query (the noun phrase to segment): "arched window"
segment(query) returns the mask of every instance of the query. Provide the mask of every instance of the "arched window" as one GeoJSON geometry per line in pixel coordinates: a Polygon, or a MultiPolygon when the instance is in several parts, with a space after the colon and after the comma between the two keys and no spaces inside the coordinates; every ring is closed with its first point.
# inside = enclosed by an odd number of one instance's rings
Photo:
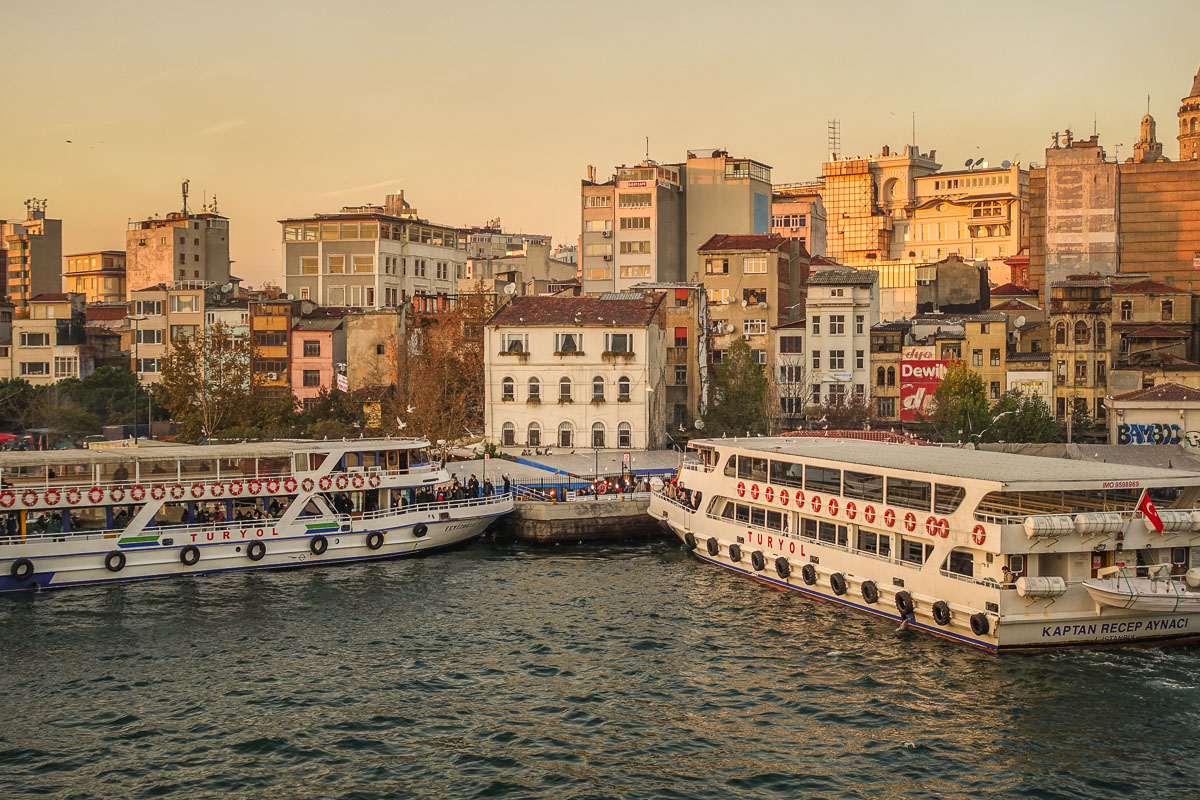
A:
{"type": "Polygon", "coordinates": [[[1089,343],[1090,339],[1090,332],[1087,323],[1081,320],[1076,323],[1074,327],[1074,341],[1075,345],[1085,345],[1089,343]]]}
{"type": "Polygon", "coordinates": [[[509,401],[513,400],[515,395],[515,385],[514,380],[510,377],[503,377],[501,384],[501,392],[502,400],[509,401]]]}
{"type": "Polygon", "coordinates": [[[511,422],[505,422],[502,427],[502,446],[511,447],[515,445],[515,425],[511,422]]]}
{"type": "Polygon", "coordinates": [[[887,386],[896,386],[896,373],[894,367],[888,367],[887,372],[887,386]]]}
{"type": "Polygon", "coordinates": [[[1098,321],[1096,329],[1096,344],[1097,348],[1107,348],[1107,335],[1106,324],[1102,321],[1098,321]]]}
{"type": "Polygon", "coordinates": [[[1190,133],[1194,134],[1197,133],[1197,119],[1193,118],[1190,122],[1190,133]]]}
{"type": "Polygon", "coordinates": [[[1055,332],[1055,345],[1066,345],[1066,328],[1065,324],[1060,322],[1056,325],[1055,332]]]}
{"type": "Polygon", "coordinates": [[[558,446],[561,448],[573,448],[573,429],[571,423],[567,422],[563,422],[559,425],[558,432],[558,446]]]}
{"type": "Polygon", "coordinates": [[[531,447],[541,447],[541,432],[539,423],[535,422],[531,422],[527,429],[527,445],[531,447]]]}
{"type": "Polygon", "coordinates": [[[605,448],[606,444],[605,440],[606,436],[605,426],[600,422],[595,422],[592,427],[592,448],[605,448]]]}
{"type": "Polygon", "coordinates": [[[877,386],[885,386],[885,368],[881,366],[877,368],[877,386]]]}
{"type": "Polygon", "coordinates": [[[528,399],[532,401],[540,401],[540,380],[535,377],[531,377],[528,381],[528,399]]]}
{"type": "Polygon", "coordinates": [[[592,383],[592,400],[605,400],[605,382],[603,376],[594,376],[592,383]]]}
{"type": "Polygon", "coordinates": [[[618,426],[618,447],[624,449],[631,448],[631,425],[627,422],[621,422],[618,426]]]}
{"type": "Polygon", "coordinates": [[[564,377],[560,380],[559,389],[560,387],[559,397],[560,401],[570,401],[572,398],[572,388],[571,379],[564,377]]]}
{"type": "Polygon", "coordinates": [[[625,376],[621,376],[618,380],[618,401],[630,401],[630,382],[629,378],[625,376]]]}

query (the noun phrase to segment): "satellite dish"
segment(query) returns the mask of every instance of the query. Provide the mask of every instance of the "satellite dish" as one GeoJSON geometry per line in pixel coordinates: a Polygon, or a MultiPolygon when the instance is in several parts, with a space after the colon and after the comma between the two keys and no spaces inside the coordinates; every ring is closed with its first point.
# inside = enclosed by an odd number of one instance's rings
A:
{"type": "Polygon", "coordinates": [[[221,287],[221,291],[226,293],[232,291],[234,285],[230,282],[225,284],[221,287]]]}
{"type": "Polygon", "coordinates": [[[515,283],[510,283],[505,284],[503,291],[506,295],[513,295],[516,293],[517,287],[515,283]]]}
{"type": "Polygon", "coordinates": [[[727,334],[728,333],[733,333],[735,329],[733,325],[731,324],[727,324],[725,328],[727,334]]]}
{"type": "Polygon", "coordinates": [[[1004,160],[1001,165],[1003,169],[1007,169],[1011,167],[1012,166],[1012,162],[1008,160],[1004,160]]]}
{"type": "Polygon", "coordinates": [[[969,158],[963,163],[965,167],[969,168],[972,166],[973,160],[969,158]]]}
{"type": "Polygon", "coordinates": [[[746,306],[747,308],[747,302],[746,300],[742,300],[741,303],[741,307],[745,308],[746,306]]]}
{"type": "Polygon", "coordinates": [[[761,309],[766,309],[767,307],[767,303],[765,302],[760,301],[757,306],[761,309]]]}
{"type": "Polygon", "coordinates": [[[1014,321],[1014,326],[1018,328],[1023,327],[1026,323],[1026,317],[1023,315],[1019,315],[1014,321]]]}
{"type": "Polygon", "coordinates": [[[701,419],[696,419],[694,423],[694,427],[698,430],[703,430],[704,426],[704,421],[701,419]]]}
{"type": "Polygon", "coordinates": [[[976,167],[980,166],[980,165],[984,164],[985,160],[983,157],[979,157],[981,158],[975,160],[973,166],[976,167]]]}

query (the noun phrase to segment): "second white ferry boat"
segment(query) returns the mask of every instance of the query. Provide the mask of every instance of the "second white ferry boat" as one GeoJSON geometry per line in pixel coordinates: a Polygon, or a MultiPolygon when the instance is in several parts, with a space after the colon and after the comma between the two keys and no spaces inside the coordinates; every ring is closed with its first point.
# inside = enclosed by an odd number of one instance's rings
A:
{"type": "Polygon", "coordinates": [[[413,555],[462,543],[481,534],[493,520],[513,510],[510,493],[451,499],[449,473],[430,461],[429,442],[412,438],[311,442],[277,442],[207,446],[177,446],[0,453],[0,592],[232,571],[326,564],[413,555]]]}
{"type": "Polygon", "coordinates": [[[1200,473],[969,450],[842,439],[788,437],[693,441],[700,457],[679,471],[680,492],[669,486],[653,495],[649,513],[665,522],[698,558],[765,583],[908,624],[911,628],[992,651],[1029,650],[1063,646],[1179,643],[1200,639],[1200,593],[1200,473]]]}

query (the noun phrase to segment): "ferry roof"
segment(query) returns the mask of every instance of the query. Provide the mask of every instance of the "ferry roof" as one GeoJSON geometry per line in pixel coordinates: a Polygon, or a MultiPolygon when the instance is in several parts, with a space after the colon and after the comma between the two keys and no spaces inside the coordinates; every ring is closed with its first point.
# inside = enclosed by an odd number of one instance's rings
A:
{"type": "Polygon", "coordinates": [[[925,473],[935,477],[944,476],[998,483],[1007,491],[1059,489],[1128,488],[1168,486],[1200,485],[1200,472],[1052,458],[952,447],[919,446],[830,438],[790,438],[744,438],[699,440],[693,443],[700,446],[731,447],[760,451],[767,455],[776,454],[841,462],[850,467],[854,465],[925,473]],[[1119,481],[1120,487],[1104,486],[1119,481]]]}
{"type": "Polygon", "coordinates": [[[331,440],[292,440],[215,445],[161,445],[138,447],[121,447],[83,450],[75,449],[31,451],[14,451],[0,453],[0,468],[55,466],[68,463],[81,464],[116,463],[142,461],[209,459],[233,460],[255,458],[287,458],[296,452],[401,448],[409,449],[429,446],[429,441],[411,438],[331,440]]]}

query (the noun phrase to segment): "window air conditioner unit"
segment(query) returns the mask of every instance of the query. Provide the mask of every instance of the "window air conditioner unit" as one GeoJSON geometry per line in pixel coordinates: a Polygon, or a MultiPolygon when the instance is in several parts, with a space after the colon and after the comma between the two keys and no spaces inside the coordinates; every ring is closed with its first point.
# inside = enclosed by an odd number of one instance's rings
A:
{"type": "Polygon", "coordinates": [[[605,238],[611,238],[612,234],[612,230],[605,230],[603,231],[602,232],[602,237],[605,238]]]}
{"type": "Polygon", "coordinates": [[[603,258],[604,261],[612,261],[613,257],[612,255],[604,255],[603,258]]]}
{"type": "Polygon", "coordinates": [[[279,376],[278,373],[272,372],[267,373],[268,380],[274,381],[278,380],[279,376]]]}

